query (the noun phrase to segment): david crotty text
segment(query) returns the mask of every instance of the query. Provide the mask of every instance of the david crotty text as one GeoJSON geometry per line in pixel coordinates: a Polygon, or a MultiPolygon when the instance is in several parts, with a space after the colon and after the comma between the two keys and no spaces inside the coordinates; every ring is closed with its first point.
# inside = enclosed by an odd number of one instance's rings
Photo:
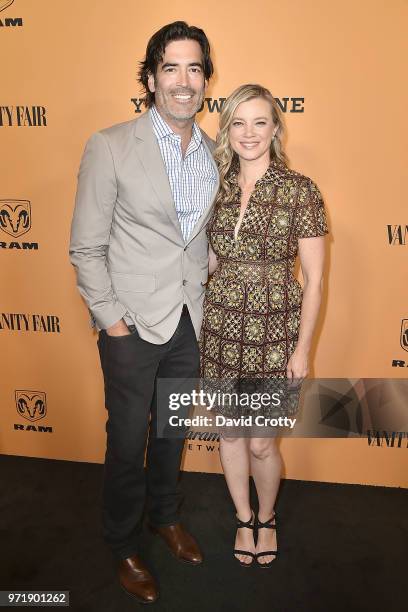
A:
{"type": "Polygon", "coordinates": [[[208,416],[197,416],[190,418],[179,417],[178,415],[172,415],[169,419],[169,425],[173,427],[212,427],[216,426],[231,427],[250,427],[254,426],[269,427],[289,427],[291,430],[295,426],[296,418],[282,417],[274,418],[266,417],[263,415],[251,415],[234,418],[229,418],[222,415],[208,416]]]}

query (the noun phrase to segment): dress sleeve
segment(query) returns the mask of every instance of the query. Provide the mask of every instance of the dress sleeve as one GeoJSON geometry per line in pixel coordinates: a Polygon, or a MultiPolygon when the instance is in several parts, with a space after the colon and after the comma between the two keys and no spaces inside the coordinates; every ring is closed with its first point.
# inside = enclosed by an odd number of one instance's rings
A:
{"type": "Polygon", "coordinates": [[[329,232],[327,223],[324,202],[318,186],[310,179],[308,186],[303,192],[299,200],[295,216],[295,234],[297,238],[302,238],[322,236],[329,232]]]}

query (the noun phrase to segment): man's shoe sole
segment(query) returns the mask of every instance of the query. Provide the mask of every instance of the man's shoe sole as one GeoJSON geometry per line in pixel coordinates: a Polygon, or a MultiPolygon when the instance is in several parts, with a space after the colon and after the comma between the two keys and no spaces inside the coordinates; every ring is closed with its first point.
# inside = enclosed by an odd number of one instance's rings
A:
{"type": "Polygon", "coordinates": [[[159,598],[159,593],[156,599],[152,601],[145,600],[141,598],[135,594],[129,591],[119,582],[120,588],[129,596],[136,600],[138,603],[143,604],[153,604],[157,602],[159,598]]]}
{"type": "Polygon", "coordinates": [[[179,561],[190,565],[194,565],[197,566],[202,564],[203,563],[203,559],[200,561],[191,561],[178,556],[175,554],[164,539],[154,526],[148,524],[148,527],[152,534],[159,537],[163,540],[166,545],[167,550],[168,550],[173,557],[179,561]]]}

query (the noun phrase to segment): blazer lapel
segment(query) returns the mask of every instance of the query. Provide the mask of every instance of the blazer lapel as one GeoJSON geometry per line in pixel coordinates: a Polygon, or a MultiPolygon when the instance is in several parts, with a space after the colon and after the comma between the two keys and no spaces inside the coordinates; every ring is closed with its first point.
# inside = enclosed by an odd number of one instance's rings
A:
{"type": "Polygon", "coordinates": [[[176,229],[183,242],[184,241],[177,215],[174,201],[165,166],[162,158],[160,149],[155,136],[149,113],[145,112],[135,123],[136,149],[138,156],[155,192],[162,203],[172,223],[176,229]]]}

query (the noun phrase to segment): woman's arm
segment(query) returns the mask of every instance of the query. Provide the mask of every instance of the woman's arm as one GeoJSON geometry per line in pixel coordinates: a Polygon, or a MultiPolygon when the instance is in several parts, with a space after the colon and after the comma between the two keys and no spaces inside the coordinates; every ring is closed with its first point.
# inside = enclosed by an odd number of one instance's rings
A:
{"type": "Polygon", "coordinates": [[[209,247],[209,273],[210,275],[214,273],[218,266],[218,263],[217,258],[210,244],[209,247]]]}
{"type": "Polygon", "coordinates": [[[308,372],[308,358],[312,341],[313,334],[320,307],[323,275],[324,259],[324,236],[305,238],[299,239],[299,254],[304,282],[303,297],[298,341],[295,349],[289,360],[287,368],[287,374],[288,378],[304,378],[308,372]]]}

